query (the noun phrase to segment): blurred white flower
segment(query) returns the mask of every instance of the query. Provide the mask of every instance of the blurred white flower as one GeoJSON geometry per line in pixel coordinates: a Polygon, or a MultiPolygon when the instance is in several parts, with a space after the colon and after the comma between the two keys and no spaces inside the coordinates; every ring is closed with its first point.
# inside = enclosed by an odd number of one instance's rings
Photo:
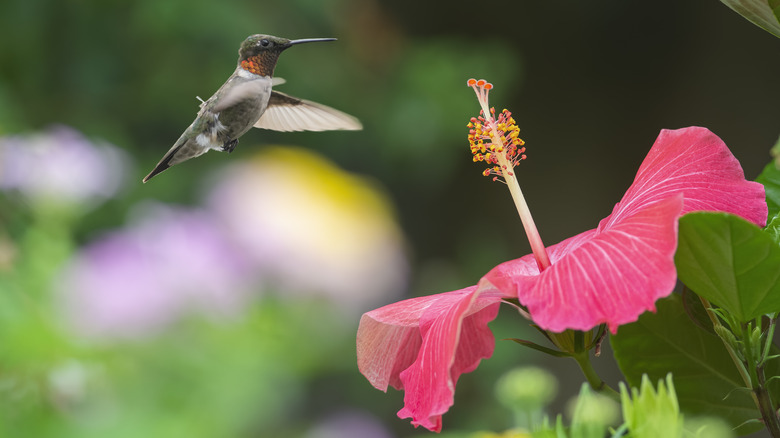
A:
{"type": "Polygon", "coordinates": [[[172,208],[156,204],[143,206],[138,220],[125,229],[111,233],[85,247],[65,268],[56,285],[61,301],[61,307],[71,325],[84,334],[99,337],[135,337],[157,332],[184,315],[195,313],[219,317],[237,313],[246,302],[249,278],[247,267],[221,233],[218,223],[206,212],[172,208]]]}
{"type": "Polygon", "coordinates": [[[234,241],[244,249],[255,266],[284,293],[319,294],[331,298],[340,308],[360,313],[373,304],[383,303],[404,291],[408,271],[402,234],[394,219],[391,207],[384,195],[365,179],[345,172],[318,155],[302,149],[288,147],[264,148],[255,159],[231,165],[218,179],[208,195],[208,203],[225,224],[234,241]]]}
{"type": "Polygon", "coordinates": [[[48,385],[51,399],[54,403],[62,408],[66,408],[70,405],[80,403],[86,396],[90,371],[83,363],[75,359],[68,359],[68,360],[52,368],[48,374],[48,385]]]}
{"type": "Polygon", "coordinates": [[[0,190],[9,191],[18,191],[34,203],[79,204],[87,206],[96,204],[115,195],[119,189],[126,171],[127,157],[121,150],[105,143],[94,143],[86,139],[83,135],[71,128],[59,125],[51,127],[44,132],[27,135],[0,137],[0,190]]]}

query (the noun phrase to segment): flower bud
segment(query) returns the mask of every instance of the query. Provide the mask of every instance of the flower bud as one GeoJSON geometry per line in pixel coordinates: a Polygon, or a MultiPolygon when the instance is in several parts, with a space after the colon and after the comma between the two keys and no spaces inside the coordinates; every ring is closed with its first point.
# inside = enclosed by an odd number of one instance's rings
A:
{"type": "Polygon", "coordinates": [[[525,367],[512,370],[502,376],[496,384],[496,396],[503,405],[514,411],[532,412],[541,410],[555,398],[558,388],[558,383],[554,376],[546,370],[536,367],[525,367]]]}

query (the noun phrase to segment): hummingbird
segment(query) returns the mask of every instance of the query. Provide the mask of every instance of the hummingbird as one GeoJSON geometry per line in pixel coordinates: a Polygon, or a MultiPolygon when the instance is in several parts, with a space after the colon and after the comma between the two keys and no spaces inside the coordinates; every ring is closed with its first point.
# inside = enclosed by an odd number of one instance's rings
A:
{"type": "Polygon", "coordinates": [[[144,183],[173,165],[201,155],[211,150],[224,151],[230,153],[234,150],[240,137],[252,127],[281,131],[362,130],[362,124],[354,117],[330,107],[298,98],[273,90],[272,86],[284,83],[284,79],[272,77],[280,53],[297,44],[314,42],[335,41],[335,38],[315,38],[291,40],[269,35],[256,34],[246,38],[241,45],[236,69],[223,85],[206,101],[201,100],[200,109],[195,119],[150,173],[143,179],[144,183]]]}

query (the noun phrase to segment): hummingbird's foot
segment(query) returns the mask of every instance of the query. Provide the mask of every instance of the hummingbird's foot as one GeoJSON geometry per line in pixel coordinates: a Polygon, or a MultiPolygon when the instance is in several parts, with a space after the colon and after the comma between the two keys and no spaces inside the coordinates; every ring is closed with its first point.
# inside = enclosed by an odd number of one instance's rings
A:
{"type": "Polygon", "coordinates": [[[238,143],[239,139],[234,139],[224,143],[222,150],[224,152],[232,153],[238,143]]]}

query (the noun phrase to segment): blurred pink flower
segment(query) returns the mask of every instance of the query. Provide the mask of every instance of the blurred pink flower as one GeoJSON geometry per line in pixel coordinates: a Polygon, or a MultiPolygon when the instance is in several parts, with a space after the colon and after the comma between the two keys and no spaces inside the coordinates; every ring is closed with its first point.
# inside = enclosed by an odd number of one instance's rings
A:
{"type": "Polygon", "coordinates": [[[81,333],[99,337],[137,337],[157,332],[188,313],[195,313],[218,317],[228,316],[238,312],[247,300],[248,272],[245,265],[221,233],[216,222],[207,213],[155,205],[144,207],[142,219],[125,229],[109,234],[86,246],[66,267],[56,285],[68,321],[81,333]]]}
{"type": "Polygon", "coordinates": [[[599,226],[548,248],[551,262],[543,263],[531,255],[501,264],[492,270],[475,286],[458,291],[407,300],[366,313],[361,320],[357,336],[357,352],[360,371],[377,389],[386,390],[388,384],[405,391],[403,408],[398,414],[400,418],[412,417],[412,423],[434,431],[441,431],[441,416],[453,403],[455,385],[460,374],[474,370],[481,359],[491,356],[494,342],[487,325],[496,315],[501,298],[516,297],[528,308],[535,324],[554,332],[570,329],[586,330],[605,322],[614,333],[619,325],[636,320],[645,310],[654,310],[655,300],[671,293],[676,280],[674,258],[677,242],[677,219],[684,213],[700,210],[720,211],[737,214],[759,225],[765,225],[767,214],[763,185],[745,180],[741,166],[722,141],[707,129],[694,127],[671,131],[662,131],[642,165],[634,182],[609,216],[600,222],[599,226]]]}
{"type": "Polygon", "coordinates": [[[122,151],[113,146],[103,143],[92,143],[77,131],[66,126],[56,125],[43,132],[25,136],[11,136],[0,138],[0,189],[17,191],[34,202],[86,204],[95,204],[113,196],[117,193],[123,180],[127,158],[122,151]]]}

